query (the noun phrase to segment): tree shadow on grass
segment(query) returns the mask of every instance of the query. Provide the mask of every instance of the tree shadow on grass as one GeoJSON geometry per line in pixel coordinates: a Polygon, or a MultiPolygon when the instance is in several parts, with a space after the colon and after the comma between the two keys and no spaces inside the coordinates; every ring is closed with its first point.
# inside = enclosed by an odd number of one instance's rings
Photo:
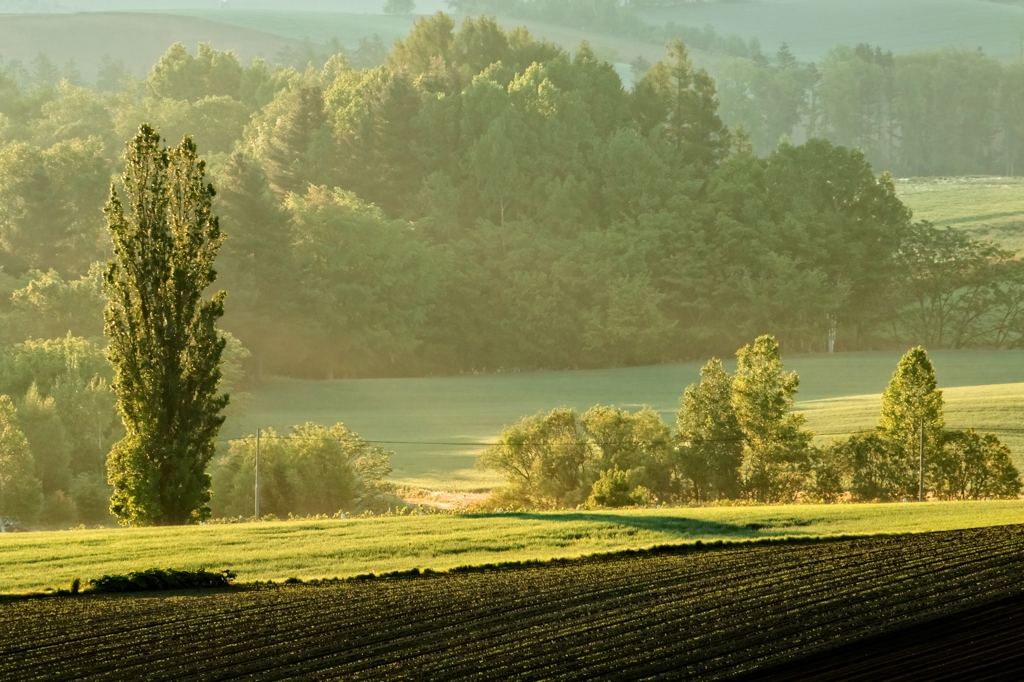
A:
{"type": "Polygon", "coordinates": [[[611,512],[580,512],[544,513],[516,512],[506,516],[541,521],[555,521],[568,524],[586,524],[601,523],[612,524],[636,531],[644,531],[660,533],[682,539],[697,540],[706,538],[715,539],[726,537],[742,539],[772,537],[782,534],[780,527],[772,525],[752,524],[743,525],[717,522],[681,517],[675,514],[667,515],[646,514],[642,515],[618,514],[611,512]]]}

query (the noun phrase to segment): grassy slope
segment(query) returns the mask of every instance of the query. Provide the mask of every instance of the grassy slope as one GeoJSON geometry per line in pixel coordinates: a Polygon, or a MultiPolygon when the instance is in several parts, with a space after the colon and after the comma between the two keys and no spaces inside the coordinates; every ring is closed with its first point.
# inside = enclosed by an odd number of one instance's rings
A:
{"type": "Polygon", "coordinates": [[[929,221],[940,226],[955,227],[966,230],[979,238],[992,240],[1009,249],[1024,251],[1024,178],[990,177],[959,177],[955,178],[914,178],[897,180],[897,188],[900,199],[913,210],[915,219],[929,221]]]}
{"type": "Polygon", "coordinates": [[[86,578],[151,567],[234,569],[243,581],[272,579],[329,577],[417,568],[442,570],[461,565],[563,557],[681,542],[911,532],[988,526],[1019,522],[1024,512],[1024,501],[913,504],[753,507],[536,513],[508,515],[395,517],[313,522],[290,522],[193,527],[47,532],[0,535],[0,555],[4,564],[0,577],[0,593],[68,584],[74,577],[86,578]]]}
{"type": "Polygon", "coordinates": [[[782,42],[787,42],[801,60],[819,61],[828,50],[839,44],[853,45],[864,42],[897,52],[937,49],[949,45],[976,49],[980,46],[987,53],[1000,58],[1013,58],[1021,55],[1021,30],[1024,26],[1024,6],[975,0],[750,0],[746,2],[690,3],[644,12],[644,18],[652,23],[674,22],[681,25],[700,27],[711,24],[720,35],[738,35],[746,39],[758,37],[766,51],[774,52],[782,42]]]}
{"type": "MultiPolygon", "coordinates": [[[[699,379],[699,362],[672,365],[618,369],[431,378],[310,381],[273,379],[256,391],[245,418],[228,423],[224,435],[229,438],[253,432],[258,425],[283,431],[293,424],[309,421],[331,424],[341,420],[368,439],[392,442],[385,445],[394,452],[394,481],[435,489],[468,489],[492,486],[500,481],[492,474],[472,469],[478,446],[445,445],[493,440],[504,427],[522,416],[562,406],[584,410],[596,404],[612,404],[631,409],[650,404],[672,425],[680,396],[687,385],[699,379]],[[409,441],[435,443],[439,445],[409,445],[409,441]]],[[[875,406],[898,361],[899,351],[786,357],[787,367],[798,372],[801,380],[800,407],[808,410],[809,425],[820,433],[841,434],[873,425],[875,406]]],[[[947,419],[951,426],[977,425],[993,429],[1018,428],[1016,414],[1024,405],[1024,379],[1024,351],[937,351],[932,354],[941,388],[993,385],[986,389],[954,390],[947,395],[947,419]]],[[[1024,442],[1003,434],[1024,455],[1024,442]]]]}
{"type": "Polygon", "coordinates": [[[5,60],[18,59],[27,64],[41,52],[60,64],[74,59],[85,80],[92,82],[104,55],[123,60],[128,69],[137,75],[145,75],[172,43],[183,42],[193,53],[200,42],[207,42],[220,50],[234,50],[245,62],[258,55],[271,58],[284,46],[298,44],[295,40],[284,36],[192,17],[152,14],[115,13],[85,13],[81,14],[0,15],[0,54],[5,60]]]}
{"type": "Polygon", "coordinates": [[[315,43],[322,43],[335,38],[347,47],[357,46],[360,38],[377,34],[388,47],[394,40],[407,34],[414,24],[414,18],[406,16],[389,16],[377,14],[355,14],[349,13],[257,10],[223,12],[218,10],[184,10],[176,13],[298,40],[308,39],[315,43]]]}

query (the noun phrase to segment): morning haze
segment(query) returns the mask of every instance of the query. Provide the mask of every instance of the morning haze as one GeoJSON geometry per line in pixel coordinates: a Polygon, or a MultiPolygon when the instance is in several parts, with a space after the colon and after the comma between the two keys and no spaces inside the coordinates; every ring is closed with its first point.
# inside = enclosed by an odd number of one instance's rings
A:
{"type": "Polygon", "coordinates": [[[920,674],[1000,677],[1014,660],[955,648],[968,640],[1002,651],[1020,612],[1024,350],[1024,2],[975,0],[859,2],[848,0],[492,0],[204,1],[0,0],[0,616],[18,624],[0,639],[0,679],[69,675],[190,679],[208,676],[486,678],[819,678],[828,658],[845,677],[874,655],[890,677],[927,658],[920,674]],[[153,636],[144,649],[119,636],[144,620],[153,636]],[[194,617],[212,625],[207,638],[175,635],[194,617]],[[176,590],[169,600],[94,594],[176,590]],[[66,632],[43,627],[60,612],[66,632]]]}

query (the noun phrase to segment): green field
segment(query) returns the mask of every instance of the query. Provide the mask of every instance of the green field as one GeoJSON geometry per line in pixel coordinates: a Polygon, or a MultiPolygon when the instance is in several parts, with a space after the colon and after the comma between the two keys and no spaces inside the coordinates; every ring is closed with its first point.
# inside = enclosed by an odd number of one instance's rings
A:
{"type": "Polygon", "coordinates": [[[1024,501],[910,504],[818,505],[622,510],[611,512],[546,512],[496,515],[430,515],[323,521],[20,533],[0,535],[0,592],[22,591],[67,584],[75,577],[87,578],[156,566],[183,569],[233,569],[242,581],[329,577],[420,568],[443,570],[462,565],[574,556],[684,542],[919,532],[1010,524],[1024,521],[1024,501]]]}
{"type": "Polygon", "coordinates": [[[389,47],[395,40],[408,34],[414,24],[414,17],[332,12],[309,12],[285,10],[254,10],[225,12],[218,10],[184,10],[174,13],[302,41],[307,39],[315,43],[323,43],[335,38],[346,47],[355,47],[361,38],[376,35],[389,47]]]}
{"type": "Polygon", "coordinates": [[[853,45],[864,42],[897,52],[939,49],[946,46],[958,46],[983,51],[998,58],[1009,59],[1021,56],[1021,31],[1024,27],[1024,8],[1021,4],[989,2],[985,0],[749,0],[742,2],[684,3],[641,13],[648,22],[658,24],[669,22],[696,27],[711,25],[722,36],[738,35],[746,40],[758,38],[767,52],[774,53],[782,42],[787,42],[800,60],[820,61],[829,50],[840,44],[853,45]]]}
{"type": "Polygon", "coordinates": [[[83,13],[72,14],[0,15],[0,55],[6,60],[19,60],[27,65],[40,53],[46,54],[60,66],[72,59],[86,81],[93,81],[104,56],[122,60],[129,71],[143,77],[174,42],[183,42],[193,53],[200,42],[206,42],[221,50],[234,50],[244,62],[258,55],[271,59],[281,49],[300,44],[296,40],[274,34],[188,16],[133,13],[83,13]]]}
{"type": "MultiPolygon", "coordinates": [[[[245,417],[228,422],[222,435],[232,439],[270,426],[281,432],[293,424],[311,421],[329,424],[341,421],[368,439],[380,442],[393,452],[394,482],[431,489],[466,490],[492,487],[501,481],[493,474],[472,468],[481,442],[494,441],[501,429],[523,416],[562,406],[584,410],[598,403],[636,410],[647,404],[660,412],[669,424],[674,425],[679,397],[687,385],[699,379],[700,362],[618,369],[415,378],[318,381],[271,379],[255,391],[245,417]]],[[[1015,449],[1016,463],[1024,469],[1024,440],[1017,433],[1024,411],[1024,351],[936,351],[931,353],[940,387],[951,390],[947,395],[947,423],[952,427],[980,426],[997,432],[1015,449]]],[[[900,352],[851,353],[785,356],[787,368],[798,372],[801,378],[798,408],[807,411],[809,426],[820,434],[840,435],[874,426],[879,398],[899,361],[900,352]]]]}
{"type": "Polygon", "coordinates": [[[326,583],[12,600],[0,607],[0,680],[138,679],[171,681],[225,679],[406,680],[640,680],[1019,679],[1024,526],[1003,527],[827,542],[672,551],[488,570],[326,583]],[[832,667],[832,675],[780,675],[772,666],[814,655],[823,671],[845,647],[847,667],[832,667]],[[907,647],[906,631],[936,648],[907,647]],[[894,653],[904,675],[890,674],[894,653]]]}
{"type": "Polygon", "coordinates": [[[914,178],[897,180],[898,197],[913,210],[915,220],[926,220],[939,226],[960,228],[970,232],[974,237],[993,241],[1010,250],[1024,251],[1024,178],[1012,177],[959,177],[955,178],[914,178]]]}

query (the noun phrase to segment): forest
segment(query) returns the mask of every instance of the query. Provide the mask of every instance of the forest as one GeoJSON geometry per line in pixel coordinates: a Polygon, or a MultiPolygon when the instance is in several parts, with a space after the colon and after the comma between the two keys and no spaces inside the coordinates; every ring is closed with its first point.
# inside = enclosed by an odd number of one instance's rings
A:
{"type": "Polygon", "coordinates": [[[912,56],[931,102],[947,87],[964,106],[937,108],[959,120],[945,122],[880,102],[854,117],[850,104],[874,101],[863,94],[900,70],[901,59],[862,47],[836,49],[817,73],[780,52],[775,59],[738,60],[715,79],[692,65],[685,45],[676,41],[631,89],[583,43],[573,55],[520,29],[506,32],[489,18],[468,19],[460,26],[440,14],[419,20],[411,34],[394,45],[382,66],[356,69],[342,51],[302,69],[255,60],[244,65],[231,53],[173,45],[143,80],[130,77],[121,63],[105,63],[94,86],[85,84],[73,65],[57,66],[41,55],[30,67],[6,62],[0,84],[0,283],[5,347],[30,339],[97,338],[100,332],[99,269],[110,251],[101,211],[111,177],[119,171],[123,143],[144,120],[155,124],[171,143],[194,134],[218,193],[215,206],[227,239],[218,261],[218,286],[229,292],[224,326],[248,351],[247,372],[307,377],[408,375],[645,364],[725,353],[758,333],[773,333],[787,351],[863,349],[923,343],[932,348],[1009,347],[1021,341],[1022,274],[1014,254],[955,232],[916,223],[895,195],[887,168],[943,173],[984,171],[1013,132],[994,115],[1012,101],[1014,70],[974,53],[954,52],[912,56]],[[957,76],[988,92],[971,64],[998,81],[999,107],[969,112],[965,106],[996,106],[957,86],[957,76]],[[796,145],[785,140],[801,126],[828,136],[796,145]],[[904,155],[911,138],[920,154],[938,159],[922,166],[904,155]]]}
{"type": "MultiPolygon", "coordinates": [[[[4,61],[0,76],[0,370],[0,420],[12,451],[32,451],[51,522],[106,519],[105,455],[123,434],[113,403],[102,335],[103,265],[111,256],[103,205],[123,164],[124,143],[144,121],[154,124],[171,144],[193,135],[215,189],[214,209],[226,238],[216,262],[216,288],[226,290],[224,387],[244,409],[244,383],[272,375],[312,378],[419,375],[639,365],[724,355],[760,334],[772,334],[784,353],[923,346],[930,348],[1017,347],[1024,336],[1024,270],[1015,254],[957,231],[914,222],[884,168],[907,169],[910,145],[935,161],[918,172],[977,172],[1012,150],[1012,127],[999,118],[1024,82],[985,55],[955,51],[896,58],[865,47],[837,48],[817,70],[787,55],[738,57],[715,78],[693,65],[685,43],[671,39],[664,61],[637,67],[639,79],[631,88],[584,43],[573,53],[485,17],[456,22],[441,13],[424,18],[374,66],[366,55],[310,51],[305,66],[240,61],[233,53],[174,44],[141,80],[118,62],[106,61],[94,83],[41,55],[30,65],[4,61]],[[942,108],[942,122],[884,98],[851,119],[851,102],[868,106],[872,87],[891,94],[892,79],[913,65],[928,103],[948,89],[964,106],[942,108]],[[984,90],[982,77],[996,79],[993,101],[956,86],[959,77],[984,90]]],[[[388,465],[362,443],[346,452],[368,471],[353,490],[373,490],[388,465]]],[[[232,466],[244,467],[250,446],[239,445],[232,466]]]]}

